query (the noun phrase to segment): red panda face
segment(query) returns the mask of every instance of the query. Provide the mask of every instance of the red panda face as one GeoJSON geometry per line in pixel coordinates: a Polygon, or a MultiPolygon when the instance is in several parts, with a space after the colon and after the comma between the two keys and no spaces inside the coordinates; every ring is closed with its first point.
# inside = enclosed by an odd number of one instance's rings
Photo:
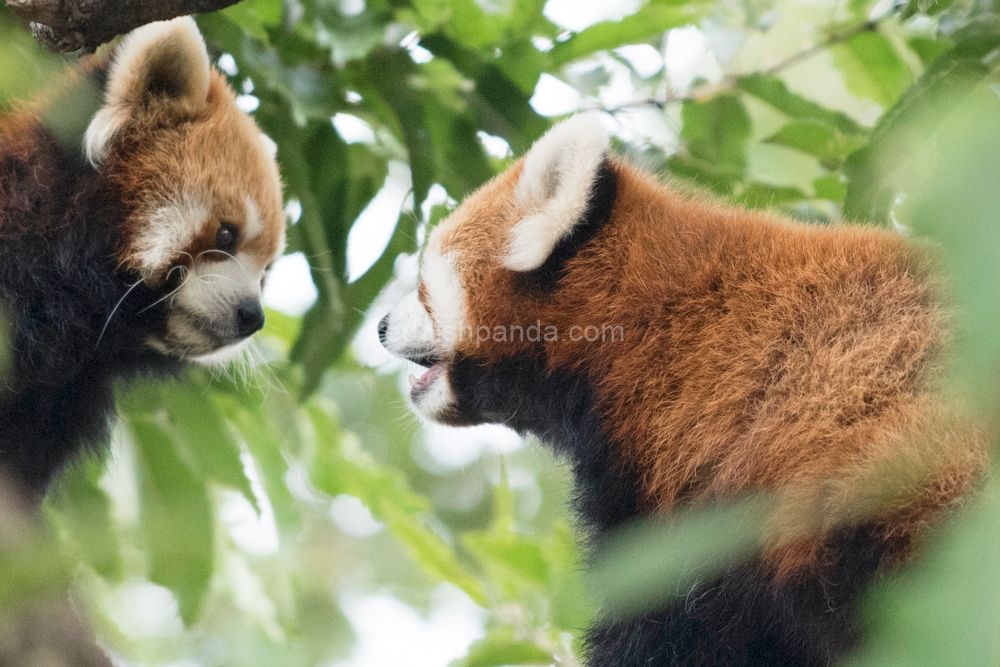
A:
{"type": "Polygon", "coordinates": [[[389,313],[380,324],[379,335],[387,350],[428,368],[420,378],[413,378],[410,397],[416,410],[430,419],[456,425],[506,420],[503,411],[476,404],[465,390],[473,374],[515,359],[533,361],[545,368],[553,344],[568,343],[584,331],[560,331],[562,319],[556,312],[558,280],[569,257],[608,220],[615,195],[615,175],[607,159],[608,134],[596,116],[582,114],[560,124],[537,142],[523,159],[474,194],[432,232],[421,257],[420,287],[389,313]]]}
{"type": "Polygon", "coordinates": [[[205,45],[193,20],[184,18],[145,26],[127,36],[114,55],[109,72],[105,103],[88,128],[85,147],[89,158],[125,202],[126,214],[118,249],[121,264],[137,273],[145,284],[163,293],[168,312],[163,330],[147,342],[158,351],[171,356],[204,361],[221,360],[240,348],[263,324],[264,315],[260,300],[265,272],[285,248],[281,188],[273,142],[262,133],[251,118],[237,108],[235,98],[222,76],[210,67],[205,45]]]}

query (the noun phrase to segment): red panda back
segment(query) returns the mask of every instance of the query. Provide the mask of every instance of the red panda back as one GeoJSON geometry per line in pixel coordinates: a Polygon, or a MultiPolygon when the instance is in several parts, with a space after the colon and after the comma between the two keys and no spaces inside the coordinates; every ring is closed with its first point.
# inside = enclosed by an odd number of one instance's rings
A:
{"type": "Polygon", "coordinates": [[[863,226],[818,226],[682,195],[635,168],[607,157],[607,136],[597,116],[577,116],[555,127],[517,164],[473,195],[432,232],[422,257],[421,287],[382,321],[379,334],[388,350],[429,368],[412,386],[410,397],[418,413],[454,426],[495,421],[538,437],[570,460],[577,482],[577,507],[587,526],[601,535],[635,518],[674,511],[678,506],[764,492],[777,500],[763,554],[695,587],[684,600],[667,600],[657,612],[632,619],[605,618],[590,636],[590,665],[826,664],[857,644],[857,597],[876,576],[905,559],[935,522],[971,495],[985,468],[987,432],[946,389],[945,375],[950,337],[943,287],[929,250],[891,231],[863,226]]]}

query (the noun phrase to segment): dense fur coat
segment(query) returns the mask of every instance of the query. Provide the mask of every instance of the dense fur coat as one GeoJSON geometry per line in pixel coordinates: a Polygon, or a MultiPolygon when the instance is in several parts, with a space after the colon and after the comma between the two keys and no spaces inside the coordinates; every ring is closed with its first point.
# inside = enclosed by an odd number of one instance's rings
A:
{"type": "Polygon", "coordinates": [[[49,98],[0,118],[0,307],[10,354],[0,382],[0,466],[24,485],[41,491],[57,469],[79,448],[106,440],[115,380],[172,368],[187,359],[212,361],[236,350],[264,323],[259,294],[265,270],[282,249],[284,229],[280,185],[272,144],[237,106],[224,78],[210,67],[204,43],[192,19],[187,18],[141,27],[112,49],[87,61],[55,86],[49,98]],[[100,90],[101,103],[75,134],[49,120],[83,111],[89,91],[100,90]]]}
{"type": "Polygon", "coordinates": [[[589,635],[589,664],[595,667],[690,665],[827,665],[857,644],[859,634],[856,604],[859,592],[878,574],[905,560],[928,527],[970,491],[984,467],[984,437],[939,391],[948,335],[935,276],[924,251],[891,231],[857,226],[814,226],[683,196],[607,153],[608,137],[598,117],[580,115],[555,127],[518,163],[474,194],[432,232],[422,257],[420,287],[382,320],[379,336],[390,351],[428,367],[410,391],[415,409],[430,419],[454,425],[496,422],[539,437],[567,456],[576,473],[580,514],[598,537],[630,519],[694,503],[764,491],[776,496],[775,535],[759,558],[732,568],[655,613],[634,619],[605,618],[589,635]]]}

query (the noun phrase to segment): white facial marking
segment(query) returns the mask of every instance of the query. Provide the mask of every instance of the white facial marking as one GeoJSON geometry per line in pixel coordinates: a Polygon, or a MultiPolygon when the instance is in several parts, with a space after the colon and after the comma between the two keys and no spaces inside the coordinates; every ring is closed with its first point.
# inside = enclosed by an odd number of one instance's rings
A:
{"type": "Polygon", "coordinates": [[[428,387],[413,400],[413,405],[422,414],[432,420],[442,420],[450,409],[456,404],[456,397],[451,388],[446,372],[441,372],[428,387]]]}
{"type": "Polygon", "coordinates": [[[422,303],[418,299],[417,292],[413,291],[401,300],[387,315],[387,325],[384,344],[389,351],[398,356],[411,359],[429,356],[434,352],[435,344],[433,323],[422,303]]]}
{"type": "Polygon", "coordinates": [[[436,347],[442,352],[447,353],[455,349],[460,338],[465,321],[465,296],[452,258],[446,253],[440,253],[440,241],[433,234],[422,260],[421,275],[425,288],[434,325],[436,347]]]}
{"type": "Polygon", "coordinates": [[[607,153],[609,134],[596,114],[580,114],[560,123],[534,144],[526,156],[522,173],[515,188],[514,202],[524,217],[512,228],[504,264],[514,271],[529,271],[539,268],[550,255],[559,241],[568,235],[583,216],[599,168],[607,153]]]}
{"type": "Polygon", "coordinates": [[[152,276],[162,271],[170,264],[178,250],[185,248],[195,239],[208,219],[211,211],[210,203],[193,196],[185,195],[154,210],[147,218],[144,225],[136,234],[134,255],[137,261],[139,270],[147,277],[152,276]]]}
{"type": "Polygon", "coordinates": [[[247,211],[245,223],[243,229],[243,235],[247,240],[255,237],[262,232],[264,227],[263,222],[260,216],[259,210],[252,198],[248,196],[245,200],[247,211]]]}
{"type": "Polygon", "coordinates": [[[174,304],[187,311],[206,318],[215,318],[222,312],[227,314],[239,302],[250,299],[259,299],[261,295],[260,281],[264,267],[258,265],[257,260],[246,254],[238,254],[235,258],[231,257],[221,261],[198,261],[175,296],[174,304]]]}
{"type": "Polygon", "coordinates": [[[259,301],[261,296],[260,282],[265,268],[251,255],[239,254],[221,261],[196,261],[181,285],[171,297],[164,340],[150,341],[153,347],[162,352],[212,363],[222,360],[239,351],[235,344],[242,342],[237,329],[236,310],[239,304],[249,301],[259,301]]]}

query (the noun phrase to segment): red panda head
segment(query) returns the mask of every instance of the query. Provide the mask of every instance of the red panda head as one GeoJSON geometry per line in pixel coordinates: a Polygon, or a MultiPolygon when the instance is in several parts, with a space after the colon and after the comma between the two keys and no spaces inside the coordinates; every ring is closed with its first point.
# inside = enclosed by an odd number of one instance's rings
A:
{"type": "Polygon", "coordinates": [[[596,115],[578,115],[558,125],[536,143],[523,159],[468,198],[453,214],[432,231],[421,259],[420,287],[390,312],[380,324],[380,338],[389,351],[429,368],[412,387],[411,398],[416,409],[429,418],[446,423],[463,424],[502,420],[504,416],[473,408],[456,391],[456,361],[472,359],[488,364],[500,364],[506,360],[531,358],[551,364],[553,345],[585,341],[594,331],[566,323],[555,312],[557,283],[575,252],[607,222],[616,196],[615,171],[607,158],[609,135],[596,115]]]}
{"type": "Polygon", "coordinates": [[[240,108],[222,75],[210,66],[206,46],[194,21],[187,17],[144,26],[127,36],[112,54],[103,106],[91,121],[85,136],[86,156],[124,202],[125,215],[118,245],[118,259],[123,266],[137,273],[148,286],[170,293],[165,330],[148,341],[155,349],[172,356],[209,361],[227,357],[263,325],[264,314],[260,301],[265,272],[285,247],[281,182],[275,160],[276,146],[240,108]]]}

